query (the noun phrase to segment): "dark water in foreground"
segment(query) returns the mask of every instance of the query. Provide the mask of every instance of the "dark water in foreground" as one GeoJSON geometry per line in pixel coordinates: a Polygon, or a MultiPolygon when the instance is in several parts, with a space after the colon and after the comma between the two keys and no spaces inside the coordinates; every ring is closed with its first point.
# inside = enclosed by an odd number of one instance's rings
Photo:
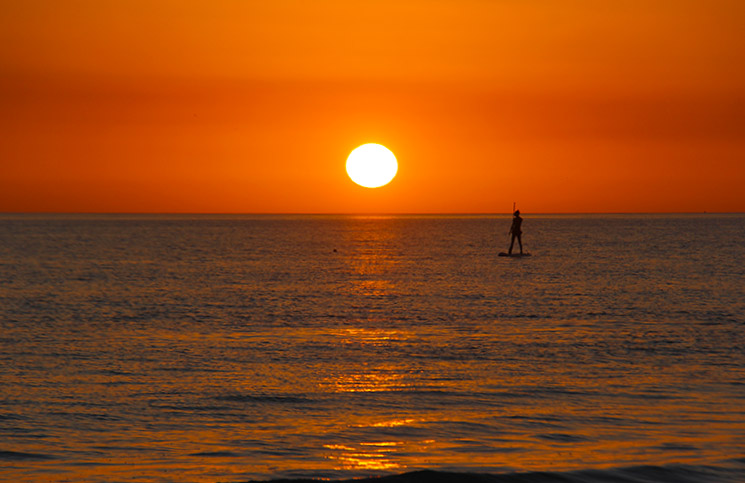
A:
{"type": "MultiPolygon", "coordinates": [[[[663,466],[643,466],[605,470],[580,470],[561,472],[515,472],[500,474],[461,473],[427,470],[422,470],[390,476],[343,480],[336,480],[342,482],[353,483],[451,483],[455,482],[472,483],[601,483],[609,482],[620,483],[668,482],[673,483],[740,482],[745,479],[745,459],[724,462],[718,466],[669,465],[663,466]]],[[[319,481],[310,479],[286,479],[284,480],[272,480],[278,483],[319,481]]]]}
{"type": "Polygon", "coordinates": [[[525,216],[525,240],[532,257],[518,260],[495,257],[505,246],[509,217],[179,216],[3,216],[0,226],[0,481],[165,481],[224,482],[303,477],[350,478],[431,469],[439,472],[405,475],[406,481],[450,479],[446,471],[491,475],[485,481],[745,481],[745,215],[525,216]]]}

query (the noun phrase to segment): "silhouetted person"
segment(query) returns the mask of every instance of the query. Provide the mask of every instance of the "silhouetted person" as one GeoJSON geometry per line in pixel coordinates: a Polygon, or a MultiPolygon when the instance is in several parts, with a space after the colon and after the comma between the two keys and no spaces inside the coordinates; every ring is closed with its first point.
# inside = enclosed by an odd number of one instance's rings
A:
{"type": "Polygon", "coordinates": [[[521,225],[523,220],[520,216],[520,210],[515,210],[512,223],[509,233],[511,236],[511,243],[509,249],[508,254],[512,254],[515,239],[517,239],[520,247],[520,254],[523,255],[523,248],[521,238],[522,231],[521,230],[521,225]]]}

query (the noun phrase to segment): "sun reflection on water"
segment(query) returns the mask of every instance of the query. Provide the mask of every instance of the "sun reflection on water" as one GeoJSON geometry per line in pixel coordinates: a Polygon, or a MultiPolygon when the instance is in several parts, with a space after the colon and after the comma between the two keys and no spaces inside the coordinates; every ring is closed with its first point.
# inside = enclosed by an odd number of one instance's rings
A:
{"type": "Polygon", "coordinates": [[[346,327],[335,332],[341,343],[358,343],[363,342],[367,343],[372,342],[398,340],[405,338],[405,332],[397,329],[376,328],[356,327],[346,327]]]}
{"type": "Polygon", "coordinates": [[[411,383],[405,381],[405,375],[400,373],[395,372],[395,368],[387,367],[377,367],[374,372],[361,373],[361,372],[340,375],[331,385],[335,392],[373,392],[397,390],[401,390],[407,387],[411,387],[411,383]]]}
{"type": "MultiPolygon", "coordinates": [[[[395,296],[397,288],[395,282],[387,276],[398,261],[391,243],[393,234],[387,230],[375,229],[365,232],[364,239],[354,241],[359,243],[355,250],[350,251],[347,261],[351,278],[346,288],[359,302],[358,310],[364,315],[358,320],[351,320],[349,326],[338,329],[335,333],[338,343],[353,348],[375,347],[381,350],[411,338],[412,334],[406,330],[390,328],[387,320],[381,318],[377,312],[381,300],[395,296]]],[[[390,471],[403,469],[399,455],[403,451],[417,453],[416,443],[397,440],[361,440],[351,443],[347,440],[342,444],[327,444],[323,447],[330,452],[325,457],[335,463],[337,469],[359,471],[390,471]]],[[[393,360],[371,365],[364,363],[351,366],[333,375],[324,385],[324,389],[335,392],[352,393],[399,391],[411,389],[410,371],[393,360]]],[[[398,418],[372,422],[363,418],[360,424],[352,425],[362,430],[366,428],[394,428],[412,424],[416,420],[409,418],[398,418]]]]}
{"type": "Polygon", "coordinates": [[[394,420],[371,424],[370,426],[375,427],[382,427],[391,428],[395,427],[402,426],[415,422],[415,419],[401,419],[399,420],[394,420]]]}
{"type": "Polygon", "coordinates": [[[393,447],[404,444],[400,442],[359,442],[357,448],[343,445],[324,445],[325,448],[335,451],[335,453],[327,455],[327,459],[338,461],[339,465],[338,469],[351,470],[379,470],[381,471],[399,469],[400,465],[389,458],[388,454],[395,450],[393,447]]]}

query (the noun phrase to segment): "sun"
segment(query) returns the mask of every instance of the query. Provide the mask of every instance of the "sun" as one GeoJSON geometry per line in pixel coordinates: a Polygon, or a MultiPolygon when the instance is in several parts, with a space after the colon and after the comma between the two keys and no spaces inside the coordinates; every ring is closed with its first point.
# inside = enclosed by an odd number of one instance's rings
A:
{"type": "Polygon", "coordinates": [[[369,143],[360,146],[353,150],[347,159],[346,166],[347,173],[352,180],[359,185],[369,188],[375,188],[383,186],[389,183],[396,175],[398,168],[398,163],[393,153],[385,147],[379,144],[369,143]]]}

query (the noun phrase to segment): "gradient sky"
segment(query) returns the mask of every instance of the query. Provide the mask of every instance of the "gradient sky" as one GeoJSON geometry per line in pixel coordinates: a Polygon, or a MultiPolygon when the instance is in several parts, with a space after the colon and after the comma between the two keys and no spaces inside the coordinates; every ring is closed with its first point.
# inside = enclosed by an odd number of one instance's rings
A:
{"type": "Polygon", "coordinates": [[[745,211],[745,3],[741,0],[566,0],[196,1],[84,0],[0,0],[0,212],[73,212],[386,213],[508,212],[515,200],[524,212],[660,212],[745,211]],[[348,152],[367,141],[386,145],[399,157],[399,174],[390,185],[376,189],[361,188],[348,179],[344,167],[348,152]]]}

